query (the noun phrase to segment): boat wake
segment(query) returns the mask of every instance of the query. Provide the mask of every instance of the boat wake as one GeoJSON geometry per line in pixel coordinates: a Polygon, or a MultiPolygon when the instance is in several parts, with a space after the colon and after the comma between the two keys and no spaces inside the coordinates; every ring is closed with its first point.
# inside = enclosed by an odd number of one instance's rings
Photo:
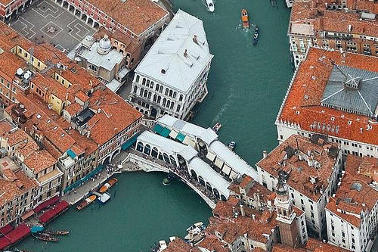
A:
{"type": "Polygon", "coordinates": [[[226,97],[226,102],[224,103],[219,111],[216,115],[213,120],[213,123],[220,121],[221,121],[220,119],[226,110],[230,107],[231,107],[231,103],[234,99],[234,91],[232,87],[229,89],[231,89],[227,98],[226,97]]]}

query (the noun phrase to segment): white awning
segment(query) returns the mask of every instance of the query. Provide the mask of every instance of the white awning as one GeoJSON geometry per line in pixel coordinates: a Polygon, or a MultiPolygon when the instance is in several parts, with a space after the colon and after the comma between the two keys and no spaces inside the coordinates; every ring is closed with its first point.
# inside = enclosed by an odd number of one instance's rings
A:
{"type": "Polygon", "coordinates": [[[206,158],[212,162],[214,162],[214,160],[216,157],[216,155],[209,151],[208,152],[206,156],[206,158]]]}
{"type": "Polygon", "coordinates": [[[222,160],[217,157],[215,161],[215,165],[221,169],[222,169],[222,167],[224,163],[222,160]]]}
{"type": "Polygon", "coordinates": [[[174,130],[171,130],[170,134],[168,135],[172,138],[175,139],[177,136],[178,134],[179,133],[174,130]]]}
{"type": "Polygon", "coordinates": [[[231,168],[227,165],[225,164],[223,167],[222,172],[226,174],[227,175],[229,175],[231,171],[231,168]]]}
{"type": "Polygon", "coordinates": [[[194,141],[188,136],[187,135],[184,139],[183,143],[190,146],[195,147],[196,145],[194,141]]]}

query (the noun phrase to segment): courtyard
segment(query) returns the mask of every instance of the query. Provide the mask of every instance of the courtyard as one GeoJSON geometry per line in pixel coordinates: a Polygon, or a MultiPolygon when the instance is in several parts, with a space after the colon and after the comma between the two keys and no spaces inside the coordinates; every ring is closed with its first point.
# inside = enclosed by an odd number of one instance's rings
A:
{"type": "Polygon", "coordinates": [[[20,15],[10,23],[10,26],[27,38],[33,42],[38,43],[50,43],[59,49],[67,53],[73,49],[86,35],[93,35],[96,30],[72,14],[66,9],[59,6],[50,0],[40,0],[33,3],[29,8],[25,8],[25,12],[20,15]]]}

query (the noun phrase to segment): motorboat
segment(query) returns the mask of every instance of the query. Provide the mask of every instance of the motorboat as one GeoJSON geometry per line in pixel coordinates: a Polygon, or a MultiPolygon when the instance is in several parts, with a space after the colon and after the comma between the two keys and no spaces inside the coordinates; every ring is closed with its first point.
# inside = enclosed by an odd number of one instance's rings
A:
{"type": "Polygon", "coordinates": [[[206,5],[209,12],[214,12],[215,10],[215,8],[213,0],[204,0],[206,1],[206,5]]]}
{"type": "Polygon", "coordinates": [[[118,180],[115,178],[111,178],[113,179],[108,180],[99,190],[100,193],[104,193],[116,183],[117,183],[118,180]]]}
{"type": "Polygon", "coordinates": [[[216,133],[219,131],[222,126],[218,121],[212,128],[216,133]]]}
{"type": "Polygon", "coordinates": [[[253,36],[253,45],[257,45],[259,37],[259,29],[257,25],[256,24],[255,30],[253,36]]]}
{"type": "Polygon", "coordinates": [[[160,252],[166,249],[167,247],[166,241],[165,240],[161,240],[159,241],[158,250],[156,251],[160,252]]]}
{"type": "Polygon", "coordinates": [[[109,193],[106,192],[102,194],[98,197],[99,202],[103,204],[105,204],[111,197],[109,193]]]}
{"type": "Polygon", "coordinates": [[[234,151],[236,145],[235,141],[231,141],[228,145],[228,148],[232,151],[234,151]]]}
{"type": "Polygon", "coordinates": [[[243,28],[244,28],[248,29],[250,25],[249,22],[249,18],[248,13],[246,9],[242,9],[241,12],[241,19],[243,28]]]}
{"type": "Polygon", "coordinates": [[[90,196],[84,200],[76,207],[78,209],[76,210],[81,210],[86,207],[94,201],[96,201],[94,200],[98,197],[96,195],[92,195],[90,196]]]}
{"type": "Polygon", "coordinates": [[[201,230],[205,229],[204,228],[203,222],[197,222],[195,223],[186,229],[187,232],[191,232],[190,231],[195,229],[198,228],[201,230]]]}

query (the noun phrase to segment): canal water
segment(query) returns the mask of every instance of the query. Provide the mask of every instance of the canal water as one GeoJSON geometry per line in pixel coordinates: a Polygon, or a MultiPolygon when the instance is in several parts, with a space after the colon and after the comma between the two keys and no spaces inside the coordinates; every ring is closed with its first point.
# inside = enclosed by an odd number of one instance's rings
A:
{"type": "MultiPolygon", "coordinates": [[[[214,14],[207,13],[203,0],[174,0],[175,10],[179,8],[203,20],[211,51],[215,56],[213,60],[208,82],[209,94],[205,101],[197,107],[194,122],[202,126],[211,126],[219,121],[223,126],[220,132],[220,139],[226,143],[232,140],[237,142],[236,151],[253,166],[260,159],[262,150],[271,150],[277,143],[274,122],[292,74],[292,70],[289,61],[287,30],[289,11],[285,6],[283,0],[279,0],[276,7],[272,7],[270,0],[216,0],[214,14]],[[257,24],[261,30],[258,46],[252,46],[252,32],[243,30],[240,21],[240,11],[243,7],[248,10],[252,24],[257,24]]],[[[113,197],[107,205],[99,206],[97,202],[81,212],[71,209],[48,226],[52,229],[68,229],[72,231],[68,237],[64,237],[57,243],[45,243],[29,238],[17,246],[33,252],[44,251],[54,252],[77,251],[83,252],[118,251],[148,251],[154,242],[175,235],[184,236],[186,228],[194,222],[207,220],[212,213],[203,200],[181,182],[175,182],[168,186],[162,186],[163,173],[130,173],[120,175],[118,184],[111,190],[113,197]]]]}

